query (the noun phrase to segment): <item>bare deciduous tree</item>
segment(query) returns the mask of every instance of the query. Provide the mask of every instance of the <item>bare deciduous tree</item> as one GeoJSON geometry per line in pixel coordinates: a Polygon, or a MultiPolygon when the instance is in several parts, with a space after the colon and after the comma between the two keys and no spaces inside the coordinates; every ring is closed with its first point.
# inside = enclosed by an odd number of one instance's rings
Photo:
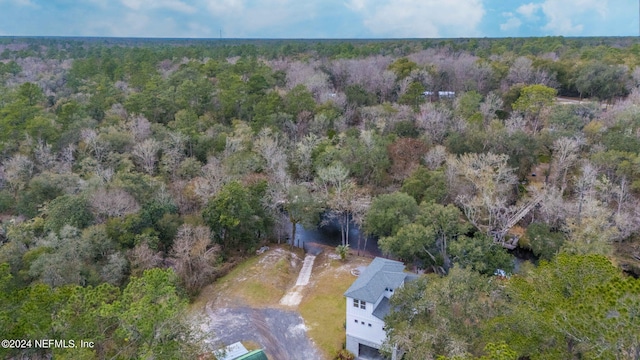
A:
{"type": "Polygon", "coordinates": [[[33,175],[34,165],[32,161],[26,156],[18,153],[7,160],[4,164],[4,179],[9,184],[9,188],[17,195],[17,192],[24,188],[33,175]]]}
{"type": "Polygon", "coordinates": [[[132,154],[138,161],[143,170],[148,174],[152,175],[155,171],[155,167],[157,160],[158,151],[160,150],[160,143],[154,139],[149,138],[145,140],[141,143],[136,144],[133,149],[132,154]]]}
{"type": "Polygon", "coordinates": [[[393,60],[389,57],[378,56],[364,59],[351,59],[347,60],[343,59],[334,61],[327,65],[333,85],[337,90],[342,91],[349,85],[359,85],[368,92],[374,94],[379,94],[381,101],[389,100],[395,86],[396,77],[394,72],[386,70],[393,60]]]}
{"type": "Polygon", "coordinates": [[[534,68],[532,60],[526,57],[518,57],[512,65],[506,79],[509,87],[516,84],[532,85],[530,84],[541,84],[553,88],[557,87],[557,82],[554,75],[550,74],[544,70],[534,68]]]}
{"type": "Polygon", "coordinates": [[[489,92],[480,106],[480,111],[483,116],[485,126],[487,126],[492,120],[496,118],[496,111],[501,110],[504,104],[502,98],[497,94],[493,92],[489,92]]]}
{"type": "Polygon", "coordinates": [[[444,108],[437,108],[433,103],[428,103],[420,106],[420,111],[416,117],[416,126],[424,130],[429,138],[434,142],[441,145],[445,138],[447,133],[450,129],[453,121],[453,115],[450,109],[444,108]]]}
{"type": "Polygon", "coordinates": [[[423,159],[426,166],[431,170],[435,170],[442,166],[447,160],[448,153],[445,147],[441,145],[437,145],[430,149],[425,155],[423,159]]]}
{"type": "Polygon", "coordinates": [[[325,73],[319,70],[318,71],[319,64],[312,62],[307,63],[299,62],[295,62],[291,64],[287,70],[287,88],[290,90],[299,85],[304,85],[314,97],[316,101],[319,101],[323,93],[331,92],[329,81],[329,76],[325,73]]]}
{"type": "Polygon", "coordinates": [[[154,268],[160,266],[163,260],[160,252],[157,252],[151,249],[146,241],[144,241],[135,246],[135,247],[127,252],[127,257],[130,263],[132,276],[140,276],[145,270],[154,268]]]}
{"type": "MultiPolygon", "coordinates": [[[[592,205],[596,204],[590,200],[595,199],[596,191],[595,187],[597,182],[597,170],[587,161],[582,164],[581,174],[575,177],[574,190],[577,196],[577,210],[575,215],[577,224],[579,225],[581,221],[583,213],[583,204],[588,201],[592,205]]],[[[596,211],[594,205],[588,209],[596,211]]]]}
{"type": "Polygon", "coordinates": [[[295,153],[295,162],[297,166],[298,177],[304,181],[308,181],[312,179],[313,170],[312,151],[318,146],[322,140],[321,138],[313,134],[309,134],[303,138],[296,144],[295,153]]]}
{"type": "Polygon", "coordinates": [[[567,184],[567,174],[571,167],[575,165],[578,159],[580,147],[584,142],[584,139],[580,138],[574,138],[562,137],[554,141],[552,148],[553,152],[552,167],[549,171],[549,177],[550,181],[553,186],[559,186],[561,195],[565,191],[567,184]]]}
{"type": "Polygon", "coordinates": [[[110,183],[115,173],[112,167],[104,168],[99,166],[94,169],[94,172],[97,178],[104,183],[110,183]]]}
{"type": "Polygon", "coordinates": [[[151,134],[151,124],[144,116],[140,115],[134,115],[126,124],[127,128],[134,138],[135,142],[140,142],[146,140],[151,134]]]}
{"type": "Polygon", "coordinates": [[[521,114],[512,113],[509,117],[505,122],[505,126],[506,128],[507,134],[512,135],[516,133],[525,131],[527,125],[527,121],[525,119],[521,114]]]}
{"type": "Polygon", "coordinates": [[[222,186],[231,180],[230,176],[226,173],[225,169],[220,160],[215,157],[210,157],[206,165],[201,168],[201,176],[194,178],[190,183],[194,193],[200,200],[203,204],[207,202],[209,198],[215,196],[222,186]]]}
{"type": "Polygon", "coordinates": [[[220,248],[216,245],[212,245],[210,230],[207,226],[194,226],[185,224],[180,227],[177,234],[172,248],[171,255],[175,260],[175,270],[187,290],[193,293],[200,289],[215,273],[217,269],[216,264],[220,248]]]}
{"type": "Polygon", "coordinates": [[[318,177],[320,181],[324,193],[328,196],[332,187],[336,192],[341,193],[346,185],[349,181],[348,177],[349,173],[348,169],[341,163],[337,163],[323,168],[318,169],[318,177]]]}
{"type": "Polygon", "coordinates": [[[40,172],[49,170],[53,168],[56,160],[55,155],[51,151],[51,145],[46,143],[41,139],[39,139],[36,146],[34,150],[34,155],[36,162],[36,166],[40,172]]]}
{"type": "Polygon", "coordinates": [[[531,84],[531,80],[534,76],[535,71],[532,65],[533,62],[527,57],[518,57],[513,63],[510,68],[507,76],[507,80],[511,85],[516,84],[531,84]]]}
{"type": "Polygon", "coordinates": [[[258,152],[264,159],[267,165],[267,173],[271,180],[275,182],[282,182],[286,180],[287,176],[286,172],[287,160],[287,156],[285,152],[284,147],[277,134],[273,134],[270,128],[263,128],[254,143],[254,150],[258,152]]]}
{"type": "Polygon", "coordinates": [[[114,217],[119,217],[139,211],[140,207],[135,198],[124,190],[119,188],[111,189],[107,189],[101,188],[91,195],[90,200],[91,208],[98,221],[103,221],[107,218],[114,217]]]}
{"type": "Polygon", "coordinates": [[[162,150],[161,167],[165,173],[169,174],[175,179],[179,165],[185,157],[185,147],[188,140],[187,136],[179,132],[172,131],[167,133],[167,136],[162,145],[162,150]]]}
{"type": "Polygon", "coordinates": [[[70,173],[75,159],[74,157],[75,147],[73,144],[69,144],[61,150],[58,157],[59,161],[59,166],[55,167],[58,173],[70,173]]]}
{"type": "Polygon", "coordinates": [[[598,199],[610,209],[615,209],[612,218],[612,222],[618,230],[617,236],[612,240],[621,241],[627,239],[640,231],[640,218],[638,216],[633,196],[630,191],[630,185],[625,176],[621,177],[618,184],[613,182],[605,175],[601,175],[596,181],[596,186],[598,199]]]}
{"type": "MultiPolygon", "coordinates": [[[[359,230],[358,235],[358,240],[357,251],[359,256],[361,247],[361,243],[363,230],[362,230],[366,215],[371,205],[372,200],[371,195],[364,191],[362,191],[359,195],[353,202],[351,208],[351,220],[357,225],[359,230]]],[[[368,236],[365,236],[364,243],[362,248],[366,251],[367,241],[368,236]]]]}
{"type": "Polygon", "coordinates": [[[450,80],[450,88],[441,90],[458,91],[477,91],[481,93],[486,93],[490,84],[493,71],[490,65],[479,61],[477,57],[464,53],[460,53],[452,56],[448,61],[444,61],[439,64],[440,69],[448,73],[450,80]]]}
{"type": "Polygon", "coordinates": [[[91,129],[81,129],[81,138],[85,145],[85,148],[91,153],[92,153],[98,164],[102,163],[109,150],[107,144],[103,140],[99,138],[98,134],[95,130],[91,129]]]}
{"type": "Polygon", "coordinates": [[[542,222],[543,222],[553,229],[560,230],[565,226],[568,213],[568,203],[563,199],[559,190],[554,187],[548,187],[540,191],[543,196],[540,202],[540,205],[536,211],[534,216],[542,222]]]}
{"type": "Polygon", "coordinates": [[[370,202],[370,197],[363,189],[358,187],[353,180],[348,178],[348,171],[340,162],[318,170],[318,176],[320,180],[323,192],[329,209],[328,220],[336,219],[341,227],[342,246],[349,246],[349,237],[351,218],[355,211],[362,211],[366,204],[370,202]]]}
{"type": "Polygon", "coordinates": [[[451,192],[456,198],[456,202],[461,205],[469,221],[478,229],[493,236],[495,232],[502,231],[505,225],[520,211],[521,207],[512,206],[514,195],[514,187],[517,183],[517,179],[512,168],[508,167],[508,156],[504,154],[482,153],[483,154],[471,153],[458,156],[451,155],[447,160],[447,176],[449,180],[451,192]]]}

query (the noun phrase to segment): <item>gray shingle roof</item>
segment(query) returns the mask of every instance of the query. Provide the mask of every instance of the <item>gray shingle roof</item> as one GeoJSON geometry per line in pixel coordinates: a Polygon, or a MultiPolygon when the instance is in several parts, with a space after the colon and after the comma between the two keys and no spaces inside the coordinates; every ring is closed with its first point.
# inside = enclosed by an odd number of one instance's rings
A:
{"type": "Polygon", "coordinates": [[[381,320],[384,320],[384,317],[389,313],[390,307],[389,299],[387,297],[383,297],[383,298],[379,304],[373,312],[373,315],[381,320]]]}
{"type": "Polygon", "coordinates": [[[395,289],[402,285],[409,274],[404,273],[404,264],[400,262],[392,260],[376,257],[366,269],[365,269],[344,294],[347,297],[362,300],[371,303],[375,303],[384,293],[386,288],[390,288],[395,289]]]}

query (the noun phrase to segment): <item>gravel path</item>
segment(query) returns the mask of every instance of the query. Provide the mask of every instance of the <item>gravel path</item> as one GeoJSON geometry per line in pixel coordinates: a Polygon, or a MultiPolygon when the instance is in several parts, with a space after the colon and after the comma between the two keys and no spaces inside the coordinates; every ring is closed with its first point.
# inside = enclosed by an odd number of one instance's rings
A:
{"type": "Polygon", "coordinates": [[[254,341],[262,346],[270,359],[278,360],[321,359],[322,355],[312,342],[308,338],[303,320],[297,312],[274,309],[257,309],[244,307],[213,310],[207,309],[208,322],[203,328],[210,336],[209,341],[213,346],[218,348],[239,341],[254,341]]]}

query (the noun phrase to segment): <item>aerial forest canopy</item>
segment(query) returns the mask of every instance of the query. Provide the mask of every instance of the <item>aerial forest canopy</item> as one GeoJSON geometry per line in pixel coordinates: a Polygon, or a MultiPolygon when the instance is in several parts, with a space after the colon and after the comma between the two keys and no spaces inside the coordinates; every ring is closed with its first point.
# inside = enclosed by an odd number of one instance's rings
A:
{"type": "Polygon", "coordinates": [[[204,351],[199,336],[184,317],[189,298],[267,242],[295,242],[296,224],[311,228],[333,219],[342,229],[342,245],[357,248],[358,239],[349,238],[349,227],[355,224],[387,254],[430,274],[399,292],[388,320],[389,348],[400,346],[407,358],[564,359],[577,358],[638,359],[640,355],[640,211],[640,46],[635,38],[561,38],[352,40],[196,40],[0,37],[0,335],[5,339],[94,338],[97,347],[73,351],[66,349],[0,349],[0,357],[59,358],[192,358],[204,351]],[[514,261],[514,254],[528,254],[532,262],[514,261]]]}

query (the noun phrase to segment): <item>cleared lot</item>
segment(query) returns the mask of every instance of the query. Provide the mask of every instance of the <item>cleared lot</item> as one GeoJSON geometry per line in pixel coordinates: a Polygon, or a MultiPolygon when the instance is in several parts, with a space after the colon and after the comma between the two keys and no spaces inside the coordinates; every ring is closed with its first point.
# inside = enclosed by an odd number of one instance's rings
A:
{"type": "Polygon", "coordinates": [[[336,259],[333,248],[327,247],[315,258],[308,283],[304,286],[296,285],[303,263],[304,255],[298,248],[291,251],[287,246],[272,249],[239,265],[230,273],[204,289],[192,306],[192,314],[207,335],[206,341],[216,348],[239,341],[264,349],[270,359],[331,359],[335,352],[343,346],[344,340],[345,302],[343,294],[355,279],[352,270],[369,263],[371,259],[352,256],[345,262],[336,259]],[[281,303],[284,296],[293,292],[299,295],[301,303],[294,305],[281,303]]]}

